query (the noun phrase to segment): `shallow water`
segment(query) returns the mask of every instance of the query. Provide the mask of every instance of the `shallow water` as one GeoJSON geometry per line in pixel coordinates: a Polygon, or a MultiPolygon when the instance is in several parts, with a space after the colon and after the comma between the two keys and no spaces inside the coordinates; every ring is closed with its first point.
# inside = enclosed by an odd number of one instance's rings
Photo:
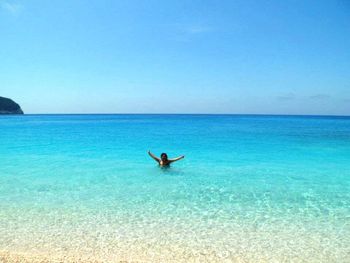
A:
{"type": "Polygon", "coordinates": [[[197,259],[201,261],[284,262],[350,262],[350,118],[343,117],[257,116],[233,115],[27,115],[23,116],[0,116],[0,251],[45,255],[49,257],[80,256],[99,260],[186,261],[197,259]],[[172,158],[185,153],[186,157],[168,169],[160,169],[146,153],[149,149],[156,154],[167,152],[172,158]]]}

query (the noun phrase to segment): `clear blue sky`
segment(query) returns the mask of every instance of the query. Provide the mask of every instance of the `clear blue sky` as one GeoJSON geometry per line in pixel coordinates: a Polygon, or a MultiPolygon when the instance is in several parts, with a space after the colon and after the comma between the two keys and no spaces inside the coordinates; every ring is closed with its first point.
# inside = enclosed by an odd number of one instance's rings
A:
{"type": "Polygon", "coordinates": [[[19,102],[26,113],[241,113],[304,114],[333,114],[350,115],[350,2],[346,0],[286,1],[214,0],[138,1],[36,0],[0,0],[0,96],[10,97],[19,102]]]}

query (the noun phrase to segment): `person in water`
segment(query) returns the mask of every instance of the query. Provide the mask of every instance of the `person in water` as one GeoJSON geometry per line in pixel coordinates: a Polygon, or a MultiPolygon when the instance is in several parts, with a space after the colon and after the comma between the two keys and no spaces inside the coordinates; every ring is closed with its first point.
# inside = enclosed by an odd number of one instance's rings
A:
{"type": "Polygon", "coordinates": [[[170,164],[171,163],[179,160],[184,158],[186,156],[180,156],[176,158],[170,159],[168,159],[168,157],[166,153],[162,153],[159,159],[158,157],[157,157],[149,151],[148,152],[148,153],[154,160],[158,162],[160,166],[164,167],[165,166],[169,166],[170,164]]]}

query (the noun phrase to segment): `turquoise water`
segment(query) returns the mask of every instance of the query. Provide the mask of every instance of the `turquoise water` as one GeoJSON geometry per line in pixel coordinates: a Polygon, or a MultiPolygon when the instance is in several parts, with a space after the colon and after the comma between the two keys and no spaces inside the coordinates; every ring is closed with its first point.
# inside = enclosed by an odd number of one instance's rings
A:
{"type": "Polygon", "coordinates": [[[269,262],[350,262],[350,117],[262,116],[228,115],[25,115],[25,116],[0,116],[0,251],[47,256],[53,258],[77,258],[102,260],[179,261],[188,262],[192,260],[206,261],[269,262]],[[146,154],[149,149],[157,155],[166,151],[171,158],[185,154],[186,158],[174,164],[168,169],[162,169],[146,154]]]}

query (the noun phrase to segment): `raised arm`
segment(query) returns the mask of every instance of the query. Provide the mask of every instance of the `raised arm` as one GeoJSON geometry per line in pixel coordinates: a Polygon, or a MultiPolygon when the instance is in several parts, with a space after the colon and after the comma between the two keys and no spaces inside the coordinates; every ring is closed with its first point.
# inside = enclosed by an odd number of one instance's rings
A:
{"type": "Polygon", "coordinates": [[[149,151],[148,150],[148,154],[151,155],[149,156],[159,163],[161,160],[149,151]]]}
{"type": "Polygon", "coordinates": [[[182,159],[186,156],[182,155],[184,156],[180,156],[176,158],[170,159],[169,158],[169,162],[174,162],[182,159]]]}

